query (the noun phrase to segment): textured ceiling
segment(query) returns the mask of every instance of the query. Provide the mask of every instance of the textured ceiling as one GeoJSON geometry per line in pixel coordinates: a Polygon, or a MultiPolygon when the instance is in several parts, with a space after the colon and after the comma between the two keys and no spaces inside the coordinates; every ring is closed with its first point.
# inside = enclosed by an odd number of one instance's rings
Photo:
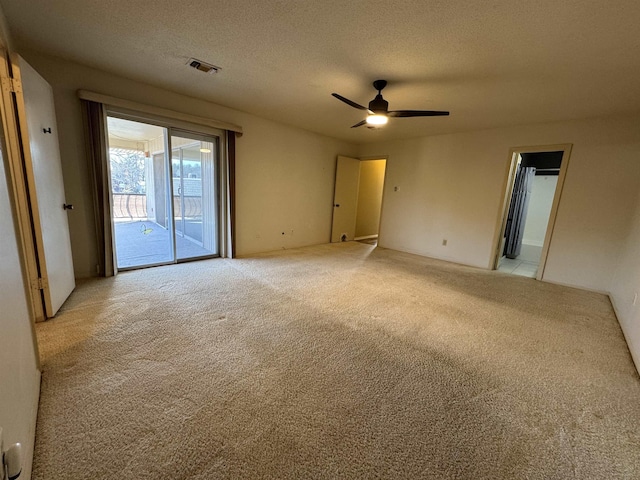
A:
{"type": "Polygon", "coordinates": [[[43,52],[264,117],[342,139],[363,142],[596,116],[640,110],[640,4],[639,0],[488,1],[468,0],[227,0],[142,1],[93,0],[0,0],[18,51],[28,49],[43,52]],[[330,96],[334,91],[364,105],[376,95],[370,83],[379,78],[390,81],[383,94],[393,109],[451,110],[451,117],[392,119],[384,129],[348,128],[364,118],[361,113],[330,96]],[[185,65],[190,56],[221,66],[223,71],[213,76],[194,71],[185,65]]]}

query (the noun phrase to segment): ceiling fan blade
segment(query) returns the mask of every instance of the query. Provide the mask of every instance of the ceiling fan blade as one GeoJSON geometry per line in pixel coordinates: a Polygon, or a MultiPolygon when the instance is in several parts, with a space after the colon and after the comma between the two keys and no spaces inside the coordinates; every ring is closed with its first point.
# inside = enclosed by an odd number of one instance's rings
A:
{"type": "Polygon", "coordinates": [[[351,128],[354,128],[359,127],[367,123],[366,120],[362,120],[362,121],[352,126],[351,128]]]}
{"type": "Polygon", "coordinates": [[[397,111],[389,111],[388,114],[389,117],[409,117],[432,116],[445,116],[449,115],[449,111],[434,111],[412,110],[399,110],[397,111]]]}
{"type": "Polygon", "coordinates": [[[369,109],[356,103],[336,93],[332,93],[332,96],[353,107],[362,110],[367,110],[369,109]]]}

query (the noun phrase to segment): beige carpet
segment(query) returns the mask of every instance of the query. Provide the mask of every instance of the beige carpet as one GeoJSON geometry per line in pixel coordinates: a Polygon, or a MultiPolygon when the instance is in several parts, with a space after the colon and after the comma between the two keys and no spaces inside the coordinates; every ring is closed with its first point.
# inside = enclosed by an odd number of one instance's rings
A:
{"type": "Polygon", "coordinates": [[[640,479],[640,383],[607,297],[499,273],[473,269],[351,242],[279,252],[241,260],[213,260],[130,272],[81,284],[55,320],[37,326],[44,370],[34,469],[35,479],[440,479],[640,479]]]}

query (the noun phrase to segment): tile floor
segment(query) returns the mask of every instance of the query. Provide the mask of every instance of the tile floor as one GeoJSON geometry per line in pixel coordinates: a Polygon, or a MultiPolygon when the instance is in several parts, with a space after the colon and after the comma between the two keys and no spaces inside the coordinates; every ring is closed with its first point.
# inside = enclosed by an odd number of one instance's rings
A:
{"type": "Polygon", "coordinates": [[[538,266],[538,262],[527,261],[518,259],[510,259],[503,256],[500,260],[499,266],[497,270],[503,272],[526,277],[535,278],[537,273],[538,266]]]}

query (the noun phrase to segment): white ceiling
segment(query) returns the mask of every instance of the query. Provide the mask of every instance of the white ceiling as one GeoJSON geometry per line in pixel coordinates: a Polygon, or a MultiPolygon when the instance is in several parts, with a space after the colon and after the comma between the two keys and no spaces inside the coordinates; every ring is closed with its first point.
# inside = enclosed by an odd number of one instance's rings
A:
{"type": "Polygon", "coordinates": [[[120,0],[0,0],[18,50],[40,51],[264,117],[342,139],[363,142],[613,114],[640,111],[640,0],[493,0],[183,0],[128,1],[120,0]],[[383,94],[393,109],[450,110],[451,117],[391,119],[388,126],[376,131],[349,127],[363,119],[363,114],[330,96],[333,91],[365,106],[376,94],[370,83],[379,78],[390,81],[383,94]],[[192,56],[222,67],[222,71],[213,76],[188,68],[185,63],[192,56]]]}
{"type": "Polygon", "coordinates": [[[152,139],[162,137],[165,129],[161,127],[154,125],[112,117],[108,117],[107,122],[109,135],[125,141],[140,142],[147,142],[152,139]]]}

